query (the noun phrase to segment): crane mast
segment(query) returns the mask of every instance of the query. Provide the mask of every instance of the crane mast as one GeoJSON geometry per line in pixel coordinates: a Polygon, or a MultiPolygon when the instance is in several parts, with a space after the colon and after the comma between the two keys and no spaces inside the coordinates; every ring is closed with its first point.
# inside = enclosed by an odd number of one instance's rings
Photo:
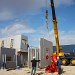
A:
{"type": "Polygon", "coordinates": [[[54,1],[52,0],[50,0],[51,4],[52,16],[53,24],[54,28],[54,32],[56,43],[56,52],[58,55],[60,51],[59,50],[59,39],[58,34],[57,21],[55,12],[54,1]]]}

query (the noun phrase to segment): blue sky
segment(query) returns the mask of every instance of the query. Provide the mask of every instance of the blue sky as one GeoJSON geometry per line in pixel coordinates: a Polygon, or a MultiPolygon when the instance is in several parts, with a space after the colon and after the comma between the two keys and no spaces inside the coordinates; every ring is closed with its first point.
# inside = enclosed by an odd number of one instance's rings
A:
{"type": "MultiPolygon", "coordinates": [[[[53,45],[55,45],[54,32],[53,30],[52,17],[51,13],[50,0],[47,0],[47,5],[49,13],[48,22],[49,32],[48,34],[48,30],[46,28],[46,21],[45,17],[46,5],[46,0],[0,0],[0,38],[6,37],[14,35],[22,34],[28,36],[29,45],[34,46],[39,46],[39,39],[42,37],[49,40],[53,42],[53,45]]],[[[58,23],[59,38],[60,44],[60,45],[67,44],[75,44],[75,24],[74,26],[75,22],[75,0],[54,0],[55,4],[56,15],[58,23]]]]}

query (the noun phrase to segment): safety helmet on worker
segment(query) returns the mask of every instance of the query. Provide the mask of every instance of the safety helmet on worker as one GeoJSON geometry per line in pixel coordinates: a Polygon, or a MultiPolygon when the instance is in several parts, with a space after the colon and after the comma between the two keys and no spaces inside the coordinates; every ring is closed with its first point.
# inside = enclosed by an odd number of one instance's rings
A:
{"type": "Polygon", "coordinates": [[[35,57],[32,58],[35,59],[35,57]]]}

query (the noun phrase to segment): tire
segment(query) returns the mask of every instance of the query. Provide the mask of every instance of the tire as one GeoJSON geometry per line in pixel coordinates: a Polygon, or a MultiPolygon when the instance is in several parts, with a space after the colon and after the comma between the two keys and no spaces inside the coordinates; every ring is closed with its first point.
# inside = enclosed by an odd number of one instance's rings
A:
{"type": "Polygon", "coordinates": [[[71,65],[75,65],[75,59],[71,59],[70,62],[71,65]]]}
{"type": "Polygon", "coordinates": [[[68,60],[66,59],[62,59],[61,63],[62,61],[62,65],[66,65],[64,66],[68,65],[68,60]]]}

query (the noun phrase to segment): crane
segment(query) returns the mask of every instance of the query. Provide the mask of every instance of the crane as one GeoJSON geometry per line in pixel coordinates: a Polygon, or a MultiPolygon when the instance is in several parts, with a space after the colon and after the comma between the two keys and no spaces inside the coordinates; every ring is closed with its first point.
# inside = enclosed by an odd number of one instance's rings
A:
{"type": "MultiPolygon", "coordinates": [[[[54,4],[54,0],[50,0],[52,13],[52,18],[54,30],[55,39],[56,43],[56,49],[55,53],[60,56],[64,56],[64,51],[63,53],[62,49],[59,44],[59,39],[58,32],[57,21],[56,17],[54,4]]],[[[48,30],[48,9],[46,9],[46,26],[48,30]]],[[[47,3],[47,2],[46,1],[46,3],[47,3]]],[[[47,8],[47,7],[46,6],[46,8],[47,8]]]]}
{"type": "MultiPolygon", "coordinates": [[[[65,54],[62,49],[62,47],[60,47],[59,42],[58,29],[57,24],[57,20],[55,12],[54,0],[50,0],[51,7],[52,13],[52,18],[54,31],[55,38],[56,44],[56,52],[54,52],[58,55],[56,56],[61,56],[63,58],[61,58],[63,66],[64,65],[71,63],[73,65],[75,65],[75,57],[72,53],[69,55],[65,55],[65,54]]],[[[48,18],[48,10],[46,10],[46,21],[48,18]]]]}
{"type": "MultiPolygon", "coordinates": [[[[57,62],[57,56],[63,56],[64,54],[65,53],[61,52],[62,50],[59,45],[59,38],[58,34],[57,21],[56,17],[54,4],[54,0],[50,0],[52,13],[52,18],[54,31],[55,38],[56,44],[56,52],[52,54],[51,59],[52,57],[51,61],[52,59],[51,65],[48,65],[45,70],[47,72],[51,72],[49,73],[54,72],[58,72],[56,65],[57,66],[56,60],[57,62]]],[[[46,19],[47,21],[48,19],[48,10],[46,10],[46,19]]],[[[47,25],[49,23],[46,21],[47,25]]],[[[47,26],[47,28],[48,28],[48,27],[47,26]]]]}
{"type": "MultiPolygon", "coordinates": [[[[52,54],[51,59],[52,57],[51,61],[52,59],[51,65],[48,65],[45,70],[45,72],[50,72],[48,73],[54,72],[58,72],[56,65],[57,66],[56,60],[57,62],[57,56],[59,56],[60,52],[62,57],[62,55],[59,44],[59,39],[58,34],[57,21],[55,12],[54,1],[52,0],[50,0],[52,13],[52,18],[54,30],[55,39],[56,43],[56,52],[55,53],[57,54],[52,54]]],[[[46,10],[46,19],[47,21],[48,19],[48,10],[46,10]]],[[[46,21],[47,25],[49,23],[46,21]]],[[[48,27],[47,26],[47,28],[48,28],[48,27]]]]}
{"type": "Polygon", "coordinates": [[[58,56],[59,53],[59,39],[58,34],[57,21],[55,12],[54,1],[52,0],[50,0],[51,4],[52,14],[53,24],[54,28],[54,32],[56,43],[56,52],[58,56]]]}
{"type": "Polygon", "coordinates": [[[62,49],[59,44],[58,29],[57,26],[57,21],[56,17],[54,4],[54,0],[50,0],[52,13],[53,24],[54,28],[54,32],[56,43],[56,51],[57,55],[62,57],[61,60],[62,60],[62,64],[65,65],[69,64],[74,65],[75,65],[75,57],[74,53],[70,53],[69,55],[65,55],[65,54],[62,50],[62,49]]]}
{"type": "MultiPolygon", "coordinates": [[[[54,1],[53,0],[50,0],[50,3],[51,3],[51,10],[52,10],[52,21],[53,21],[53,27],[54,27],[55,42],[56,41],[56,51],[55,51],[56,54],[60,56],[64,56],[64,52],[62,51],[62,49],[59,44],[58,27],[57,27],[57,19],[56,20],[55,7],[54,7],[54,1]]],[[[46,9],[46,28],[48,29],[48,9],[46,9]]],[[[46,2],[46,3],[48,3],[46,2]]],[[[47,1],[47,0],[46,0],[47,1]]],[[[47,7],[46,7],[47,8],[47,7]]]]}

